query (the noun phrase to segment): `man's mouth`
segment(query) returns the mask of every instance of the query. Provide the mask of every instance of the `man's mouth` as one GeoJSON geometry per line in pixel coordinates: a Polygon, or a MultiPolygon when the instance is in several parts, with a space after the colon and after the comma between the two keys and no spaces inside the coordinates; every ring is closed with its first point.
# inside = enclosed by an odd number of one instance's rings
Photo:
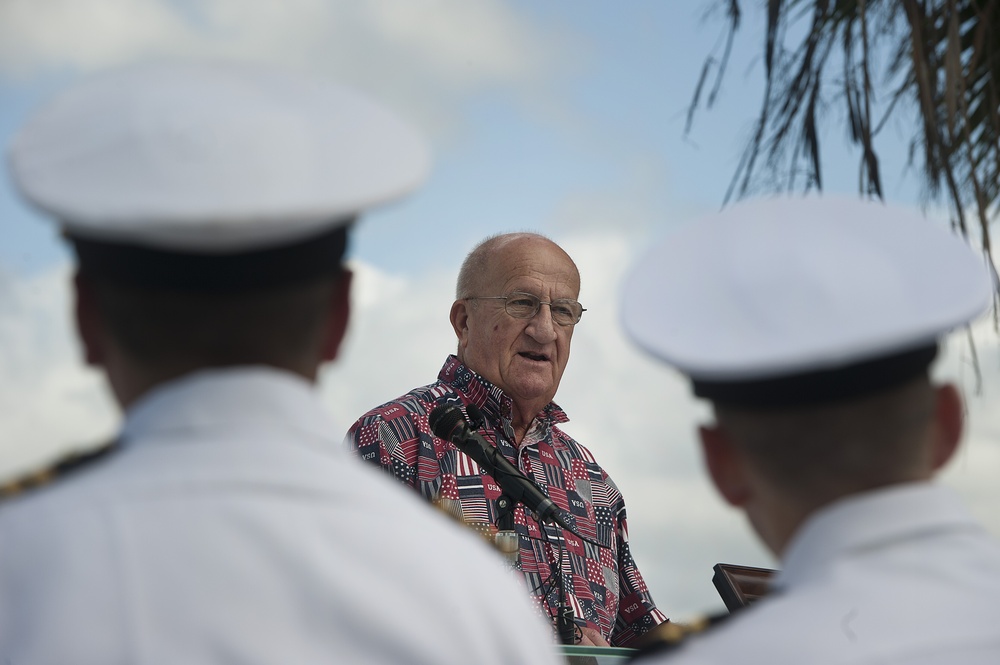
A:
{"type": "Polygon", "coordinates": [[[529,352],[521,352],[517,355],[519,355],[533,361],[549,361],[549,356],[545,354],[529,352]]]}

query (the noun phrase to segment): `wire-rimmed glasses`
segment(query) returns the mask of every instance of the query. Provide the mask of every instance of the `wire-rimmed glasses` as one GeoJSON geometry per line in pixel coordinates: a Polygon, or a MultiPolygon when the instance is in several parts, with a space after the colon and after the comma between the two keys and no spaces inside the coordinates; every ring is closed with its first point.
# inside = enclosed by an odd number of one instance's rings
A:
{"type": "Polygon", "coordinates": [[[551,301],[544,301],[532,294],[524,292],[513,292],[504,296],[491,296],[467,297],[466,300],[483,300],[488,299],[503,300],[505,311],[512,317],[522,319],[529,319],[535,316],[543,304],[549,305],[552,319],[556,323],[563,326],[572,326],[579,322],[585,309],[578,301],[571,299],[558,299],[551,301]]]}

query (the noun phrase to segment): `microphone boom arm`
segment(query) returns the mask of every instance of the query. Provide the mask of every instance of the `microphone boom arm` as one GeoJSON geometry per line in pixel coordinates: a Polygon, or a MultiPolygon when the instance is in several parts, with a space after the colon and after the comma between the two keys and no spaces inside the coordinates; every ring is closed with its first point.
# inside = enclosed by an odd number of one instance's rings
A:
{"type": "Polygon", "coordinates": [[[543,493],[541,489],[503,456],[496,447],[491,445],[480,435],[471,429],[458,406],[450,404],[436,407],[429,416],[429,424],[432,431],[438,437],[449,441],[487,470],[505,493],[515,501],[523,504],[537,515],[539,520],[554,523],[587,542],[594,542],[579,534],[568,515],[543,493]]]}

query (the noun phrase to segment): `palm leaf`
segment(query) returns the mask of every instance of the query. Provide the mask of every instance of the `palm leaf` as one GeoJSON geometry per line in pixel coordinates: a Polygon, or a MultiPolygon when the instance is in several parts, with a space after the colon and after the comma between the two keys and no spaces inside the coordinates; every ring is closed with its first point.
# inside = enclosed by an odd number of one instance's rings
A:
{"type": "MultiPolygon", "coordinates": [[[[1000,214],[1000,5],[996,0],[768,0],[766,6],[765,93],[754,131],[745,148],[726,195],[726,201],[764,189],[823,188],[820,128],[830,108],[843,108],[849,139],[859,152],[858,190],[864,195],[883,198],[878,145],[879,132],[891,118],[902,117],[914,126],[910,141],[910,163],[920,167],[929,200],[945,198],[952,212],[953,227],[968,235],[967,215],[975,217],[984,252],[991,254],[989,223],[1000,214]],[[788,29],[802,22],[809,27],[804,33],[788,29]],[[787,34],[804,34],[796,43],[787,43],[787,34]]],[[[709,55],[689,111],[688,132],[711,69],[717,68],[715,84],[706,105],[711,108],[725,72],[734,33],[740,28],[743,15],[739,0],[719,0],[728,21],[728,34],[722,56],[709,55]]]]}

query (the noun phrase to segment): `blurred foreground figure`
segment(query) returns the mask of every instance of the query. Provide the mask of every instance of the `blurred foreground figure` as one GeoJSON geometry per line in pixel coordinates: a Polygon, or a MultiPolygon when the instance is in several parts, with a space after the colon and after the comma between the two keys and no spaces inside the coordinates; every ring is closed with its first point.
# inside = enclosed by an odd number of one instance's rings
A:
{"type": "Polygon", "coordinates": [[[988,306],[991,294],[984,264],[959,238],[911,213],[877,204],[837,200],[767,200],[736,206],[669,237],[640,260],[626,282],[623,308],[624,326],[640,346],[690,377],[695,394],[712,402],[716,421],[700,429],[704,462],[717,489],[726,501],[744,511],[760,538],[782,562],[772,594],[662,660],[671,663],[849,664],[986,664],[1000,661],[1000,548],[950,491],[930,481],[955,452],[962,432],[963,403],[955,386],[932,384],[927,373],[944,333],[971,320],[988,306]]]}
{"type": "Polygon", "coordinates": [[[460,271],[450,321],[458,339],[458,354],[447,358],[434,384],[418,388],[361,416],[347,435],[350,445],[364,459],[385,469],[425,498],[451,507],[463,520],[491,534],[509,534],[513,560],[543,612],[564,629],[562,641],[601,646],[628,646],[638,637],[666,619],[656,607],[630,552],[625,502],[620,491],[590,451],[559,428],[569,418],[553,400],[569,359],[572,335],[585,310],[578,301],[581,277],[571,257],[553,241],[533,233],[513,233],[490,237],[471,250],[460,271]],[[542,521],[504,488],[503,477],[495,477],[451,441],[434,435],[432,412],[450,406],[462,411],[482,430],[487,451],[503,457],[563,511],[574,532],[542,521]]]}
{"type": "Polygon", "coordinates": [[[494,552],[343,452],[313,388],[318,366],[335,358],[347,324],[350,274],[341,264],[349,225],[361,210],[412,190],[425,175],[429,159],[423,141],[388,112],[348,90],[251,65],[142,65],[97,77],[59,96],[28,121],[9,150],[14,181],[27,199],[57,219],[79,259],[75,287],[78,332],[89,363],[100,366],[125,414],[124,429],[106,450],[60,465],[64,477],[0,503],[0,662],[21,664],[112,663],[552,663],[554,650],[545,627],[509,580],[494,552]],[[487,602],[470,602],[469,583],[487,602]]]}

